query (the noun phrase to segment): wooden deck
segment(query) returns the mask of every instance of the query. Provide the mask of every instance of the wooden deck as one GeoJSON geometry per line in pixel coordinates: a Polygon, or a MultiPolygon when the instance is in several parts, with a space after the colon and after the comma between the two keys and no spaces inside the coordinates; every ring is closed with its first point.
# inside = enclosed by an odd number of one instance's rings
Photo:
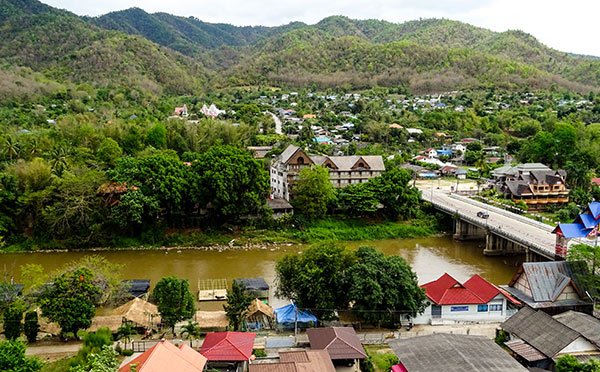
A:
{"type": "Polygon", "coordinates": [[[203,280],[198,280],[198,301],[202,302],[205,301],[222,301],[227,299],[227,279],[205,279],[203,280]]]}

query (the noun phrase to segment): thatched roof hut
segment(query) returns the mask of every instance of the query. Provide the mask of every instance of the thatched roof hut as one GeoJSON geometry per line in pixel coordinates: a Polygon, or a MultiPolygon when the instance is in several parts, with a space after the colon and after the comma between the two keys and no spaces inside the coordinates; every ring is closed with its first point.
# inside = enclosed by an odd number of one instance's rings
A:
{"type": "Polygon", "coordinates": [[[274,311],[272,307],[264,303],[260,299],[256,298],[251,303],[248,308],[248,311],[246,315],[246,321],[248,328],[257,330],[267,328],[267,329],[272,328],[274,321],[274,311]]]}
{"type": "Polygon", "coordinates": [[[272,319],[274,318],[274,313],[273,308],[257,298],[252,301],[252,302],[248,308],[247,317],[251,317],[260,314],[262,314],[272,319]]]}
{"type": "Polygon", "coordinates": [[[225,311],[197,311],[194,318],[200,327],[202,331],[216,331],[227,330],[229,325],[229,321],[226,315],[225,311]]]}
{"type": "Polygon", "coordinates": [[[103,327],[107,327],[114,332],[125,322],[131,322],[134,326],[149,329],[156,328],[154,327],[161,322],[157,306],[139,298],[135,298],[125,304],[113,310],[110,315],[104,316],[98,316],[93,318],[92,323],[88,331],[95,331],[103,327]]]}
{"type": "Polygon", "coordinates": [[[114,333],[116,332],[123,323],[123,317],[116,315],[111,315],[107,316],[97,316],[92,319],[92,323],[87,330],[89,332],[95,332],[102,328],[107,328],[114,333]]]}
{"type": "Polygon", "coordinates": [[[115,309],[113,314],[121,316],[123,320],[128,321],[145,328],[151,328],[161,322],[157,306],[140,298],[135,298],[125,304],[115,309]]]}

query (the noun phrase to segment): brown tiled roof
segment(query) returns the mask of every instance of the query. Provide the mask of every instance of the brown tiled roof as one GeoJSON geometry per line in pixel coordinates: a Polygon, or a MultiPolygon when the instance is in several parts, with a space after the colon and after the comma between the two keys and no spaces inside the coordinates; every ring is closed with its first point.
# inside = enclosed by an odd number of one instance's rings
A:
{"type": "Polygon", "coordinates": [[[335,368],[329,356],[325,350],[304,350],[300,351],[279,352],[280,363],[254,363],[249,365],[249,372],[335,372],[335,368]]]}
{"type": "Polygon", "coordinates": [[[349,359],[362,359],[367,357],[363,347],[356,333],[352,327],[331,327],[327,328],[313,328],[307,330],[309,341],[312,349],[323,350],[327,350],[332,360],[349,359]]]}

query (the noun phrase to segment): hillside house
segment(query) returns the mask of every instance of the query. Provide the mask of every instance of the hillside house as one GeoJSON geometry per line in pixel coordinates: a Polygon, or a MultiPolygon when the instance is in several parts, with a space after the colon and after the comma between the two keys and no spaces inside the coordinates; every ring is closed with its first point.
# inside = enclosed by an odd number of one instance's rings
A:
{"type": "Polygon", "coordinates": [[[459,322],[498,322],[503,321],[516,312],[516,307],[521,303],[507,292],[484,279],[480,275],[475,275],[462,284],[447,273],[436,280],[420,286],[425,290],[429,303],[424,312],[412,320],[414,324],[449,324],[459,322]]]}
{"type": "Polygon", "coordinates": [[[207,359],[199,353],[186,344],[182,344],[177,346],[168,341],[163,339],[153,347],[131,359],[122,363],[118,372],[128,372],[135,370],[140,372],[149,371],[175,371],[198,372],[204,371],[207,359]]]}
{"type": "Polygon", "coordinates": [[[289,201],[291,196],[294,184],[298,178],[298,175],[301,169],[315,165],[320,165],[328,168],[330,180],[334,187],[339,188],[344,187],[350,184],[355,184],[365,182],[372,178],[380,176],[385,170],[382,156],[338,156],[310,155],[300,148],[290,144],[283,153],[272,162],[270,172],[270,177],[271,193],[274,198],[281,198],[289,201]]]}

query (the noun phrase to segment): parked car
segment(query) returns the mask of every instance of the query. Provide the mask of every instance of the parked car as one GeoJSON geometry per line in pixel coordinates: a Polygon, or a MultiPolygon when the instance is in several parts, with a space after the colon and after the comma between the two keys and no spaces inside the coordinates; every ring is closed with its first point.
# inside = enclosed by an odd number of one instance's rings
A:
{"type": "Polygon", "coordinates": [[[477,214],[478,217],[485,219],[489,218],[489,213],[485,211],[479,211],[477,214]]]}

